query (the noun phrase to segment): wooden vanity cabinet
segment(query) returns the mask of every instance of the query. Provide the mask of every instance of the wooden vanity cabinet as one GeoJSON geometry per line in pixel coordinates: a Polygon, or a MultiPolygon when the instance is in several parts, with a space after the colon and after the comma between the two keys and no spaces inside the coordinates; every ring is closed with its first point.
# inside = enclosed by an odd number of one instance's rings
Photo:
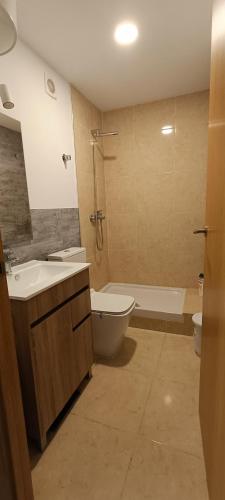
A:
{"type": "Polygon", "coordinates": [[[41,409],[40,415],[41,423],[43,429],[48,429],[61,411],[79,383],[76,374],[76,364],[72,350],[72,338],[70,312],[70,304],[67,304],[31,329],[31,343],[33,367],[37,398],[41,409]]]}
{"type": "Polygon", "coordinates": [[[28,435],[37,441],[42,451],[46,444],[46,433],[63,408],[90,370],[93,362],[93,355],[89,274],[87,269],[27,301],[11,300],[20,373],[25,415],[28,435]]]}

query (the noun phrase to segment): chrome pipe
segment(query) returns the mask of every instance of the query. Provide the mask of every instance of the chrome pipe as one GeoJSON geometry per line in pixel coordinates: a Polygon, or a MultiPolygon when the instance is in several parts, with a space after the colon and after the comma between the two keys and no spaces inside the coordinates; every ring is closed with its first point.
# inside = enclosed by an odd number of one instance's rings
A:
{"type": "Polygon", "coordinates": [[[117,131],[103,132],[102,130],[98,129],[95,129],[91,130],[91,133],[94,139],[96,140],[98,138],[110,136],[115,136],[119,134],[119,132],[117,131]]]}

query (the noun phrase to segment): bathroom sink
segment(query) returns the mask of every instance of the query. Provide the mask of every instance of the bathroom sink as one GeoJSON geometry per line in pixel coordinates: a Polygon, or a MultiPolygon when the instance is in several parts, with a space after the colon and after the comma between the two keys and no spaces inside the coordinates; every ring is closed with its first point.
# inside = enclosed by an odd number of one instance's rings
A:
{"type": "Polygon", "coordinates": [[[12,273],[7,275],[7,279],[9,295],[11,299],[22,300],[27,300],[49,288],[82,271],[88,268],[91,264],[87,263],[74,263],[54,262],[33,260],[24,264],[19,265],[12,268],[12,273]]]}

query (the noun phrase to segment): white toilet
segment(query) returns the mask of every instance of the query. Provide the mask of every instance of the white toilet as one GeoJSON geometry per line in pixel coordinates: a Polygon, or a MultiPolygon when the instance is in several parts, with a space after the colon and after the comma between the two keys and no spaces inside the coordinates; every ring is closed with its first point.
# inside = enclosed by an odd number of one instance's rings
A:
{"type": "Polygon", "coordinates": [[[98,355],[106,357],[113,357],[119,349],[126,333],[131,315],[135,307],[135,301],[133,297],[122,295],[103,293],[92,290],[91,293],[91,303],[93,324],[94,346],[94,352],[98,355]]]}
{"type": "Polygon", "coordinates": [[[192,316],[192,320],[194,325],[194,345],[196,354],[200,357],[201,357],[201,353],[202,337],[202,313],[200,312],[198,313],[197,313],[192,316]]]}
{"type": "MultiPolygon", "coordinates": [[[[135,302],[134,298],[129,296],[97,292],[92,289],[91,292],[91,302],[93,329],[94,351],[97,355],[105,357],[113,357],[117,352],[121,345],[129,324],[130,317],[135,307],[135,302]]],[[[86,248],[73,247],[68,249],[48,255],[48,260],[55,260],[67,262],[86,262],[86,248]]]]}

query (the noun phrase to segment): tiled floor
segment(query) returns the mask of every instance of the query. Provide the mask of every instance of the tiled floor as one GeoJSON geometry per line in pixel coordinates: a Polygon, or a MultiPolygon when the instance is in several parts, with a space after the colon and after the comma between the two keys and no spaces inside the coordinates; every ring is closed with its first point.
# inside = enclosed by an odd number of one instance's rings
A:
{"type": "Polygon", "coordinates": [[[33,483],[36,500],[191,500],[208,500],[203,461],[198,412],[199,360],[193,352],[192,338],[130,328],[121,353],[109,364],[99,363],[94,369],[94,376],[60,428],[33,471],[33,483]]]}

